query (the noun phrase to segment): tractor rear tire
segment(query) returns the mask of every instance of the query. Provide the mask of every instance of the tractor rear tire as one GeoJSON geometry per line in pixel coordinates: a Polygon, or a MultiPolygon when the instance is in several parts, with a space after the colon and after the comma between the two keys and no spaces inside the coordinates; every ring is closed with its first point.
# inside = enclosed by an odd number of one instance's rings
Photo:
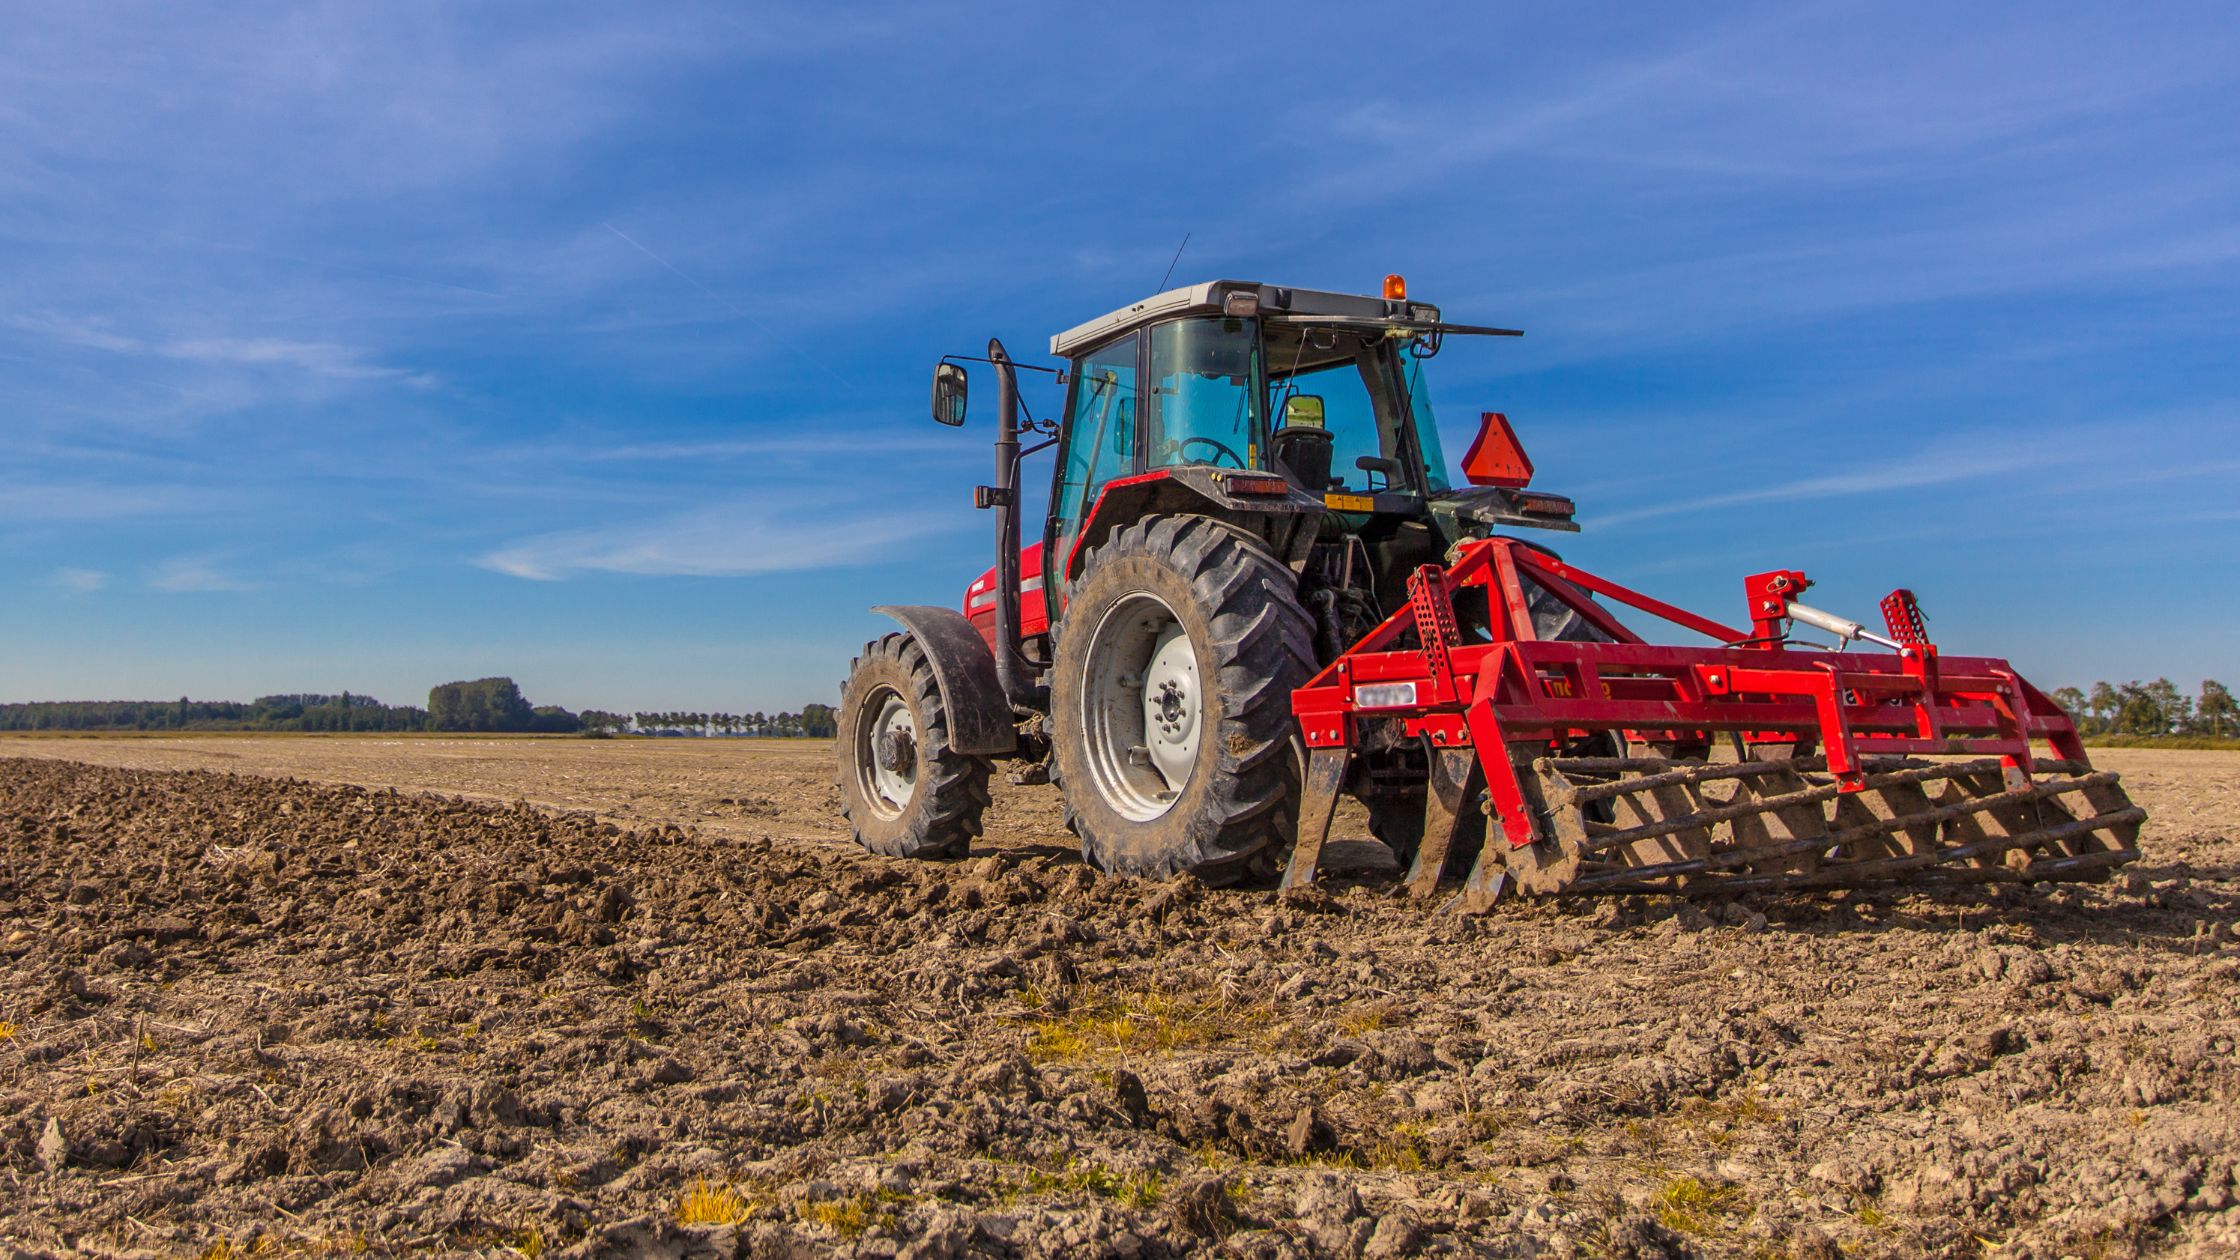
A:
{"type": "Polygon", "coordinates": [[[939,689],[926,654],[912,636],[895,632],[867,645],[843,687],[836,738],[841,806],[858,844],[871,852],[905,858],[962,857],[978,833],[989,801],[990,760],[953,752],[948,743],[949,725],[939,689]]]}
{"type": "Polygon", "coordinates": [[[1090,554],[1068,601],[1055,648],[1051,705],[1057,780],[1062,786],[1067,822],[1081,840],[1085,860],[1106,872],[1154,878],[1189,872],[1210,885],[1236,883],[1269,869],[1262,852],[1288,842],[1294,833],[1301,786],[1291,697],[1313,674],[1312,621],[1299,603],[1294,575],[1248,536],[1204,516],[1154,516],[1121,528],[1090,554]]]}

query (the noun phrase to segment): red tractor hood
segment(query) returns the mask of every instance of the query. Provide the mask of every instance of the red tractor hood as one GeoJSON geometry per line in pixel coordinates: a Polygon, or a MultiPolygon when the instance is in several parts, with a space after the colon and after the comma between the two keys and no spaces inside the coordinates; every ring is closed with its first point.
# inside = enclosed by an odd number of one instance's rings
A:
{"type": "MultiPolygon", "coordinates": [[[[1021,593],[1020,614],[1022,638],[1047,633],[1048,617],[1043,588],[1043,544],[1037,542],[1022,549],[1020,560],[1021,593]]],[[[966,590],[962,611],[993,648],[996,634],[996,572],[992,566],[971,583],[966,590]]]]}

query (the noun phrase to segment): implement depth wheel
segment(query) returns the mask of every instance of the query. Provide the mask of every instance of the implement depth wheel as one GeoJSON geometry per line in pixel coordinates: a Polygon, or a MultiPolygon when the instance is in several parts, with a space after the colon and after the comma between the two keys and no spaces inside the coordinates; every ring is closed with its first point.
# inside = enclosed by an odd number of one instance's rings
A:
{"type": "Polygon", "coordinates": [[[872,852],[910,859],[965,855],[970,840],[980,833],[983,813],[989,802],[990,763],[985,759],[950,751],[947,716],[929,662],[913,637],[898,632],[866,645],[843,689],[836,740],[842,813],[849,819],[856,842],[872,852]]]}
{"type": "Polygon", "coordinates": [[[1123,528],[1092,553],[1069,601],[1056,650],[1051,709],[1067,818],[1092,865],[1119,874],[1159,877],[1187,871],[1214,885],[1248,877],[1258,854],[1290,836],[1298,808],[1299,770],[1293,751],[1292,691],[1312,675],[1311,621],[1299,606],[1291,573],[1246,538],[1202,516],[1156,516],[1123,528]]]}

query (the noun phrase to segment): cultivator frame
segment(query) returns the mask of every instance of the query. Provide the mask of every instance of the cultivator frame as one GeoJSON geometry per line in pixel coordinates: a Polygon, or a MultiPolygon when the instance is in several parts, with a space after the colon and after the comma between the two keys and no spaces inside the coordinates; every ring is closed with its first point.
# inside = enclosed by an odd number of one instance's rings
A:
{"type": "Polygon", "coordinates": [[[1811,583],[1800,570],[1779,570],[1746,578],[1752,628],[1732,628],[1604,579],[1510,537],[1458,542],[1442,565],[1423,565],[1408,578],[1408,602],[1293,694],[1293,708],[1308,752],[1300,822],[1285,889],[1311,884],[1363,722],[1388,719],[1429,748],[1433,761],[1424,835],[1407,883],[1420,896],[1468,861],[1459,909],[1484,909],[1510,881],[1529,894],[1720,893],[1907,883],[2019,882],[2097,878],[2134,857],[2141,812],[2109,773],[2094,772],[2068,716],[2001,658],[1941,656],[1909,591],[1883,600],[1887,638],[1795,601],[1811,583]],[[1576,611],[1606,642],[1538,639],[1527,592],[1534,586],[1576,611]],[[1622,624],[1597,597],[1709,637],[1723,646],[1677,647],[1649,644],[1622,624]],[[1892,648],[1872,654],[1793,647],[1785,638],[1792,620],[1892,648]],[[1456,623],[1457,596],[1476,589],[1486,596],[1488,641],[1465,642],[1456,623]],[[1459,844],[1469,812],[1482,808],[1492,821],[1474,863],[1459,844]]]}

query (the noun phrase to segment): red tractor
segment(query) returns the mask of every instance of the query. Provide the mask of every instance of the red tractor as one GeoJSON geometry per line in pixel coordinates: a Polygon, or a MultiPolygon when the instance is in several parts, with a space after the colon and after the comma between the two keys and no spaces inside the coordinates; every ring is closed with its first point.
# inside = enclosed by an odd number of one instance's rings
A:
{"type": "Polygon", "coordinates": [[[842,808],[866,849],[902,857],[960,856],[980,829],[996,760],[1061,785],[1066,818],[1091,864],[1114,873],[1237,882],[1270,873],[1288,848],[1287,887],[1309,882],[1338,795],[1354,795],[1421,894],[1459,875],[1466,905],[1484,906],[1510,881],[1529,892],[1696,892],[1881,883],[2092,878],[2133,857],[2140,818],[2111,774],[2093,772],[2065,715],[1999,659],[1940,657],[1908,592],[1885,600],[1886,636],[1796,601],[1809,582],[1792,569],[1747,578],[1748,629],[1688,613],[1576,568],[1510,530],[1576,531],[1571,500],[1530,488],[1533,467],[1502,415],[1487,412],[1452,485],[1422,373],[1450,336],[1516,336],[1512,330],[1453,324],[1390,276],[1380,297],[1220,280],[1165,292],[1051,338],[1062,370],[1016,364],[995,341],[985,357],[943,359],[933,378],[934,418],[964,422],[970,361],[992,368],[997,391],[996,478],[974,500],[996,514],[997,564],[968,586],[961,608],[882,606],[903,628],[865,647],[843,689],[838,738],[842,808]],[[1020,548],[1021,458],[1053,446],[1055,468],[1040,538],[1020,548]],[[1017,372],[1050,371],[1066,389],[1062,415],[1022,423],[1017,372]],[[1709,641],[1693,648],[1652,646],[1611,612],[1613,604],[1672,623],[1709,641]],[[1832,635],[1832,649],[1794,643],[1799,626],[1832,635]]]}

